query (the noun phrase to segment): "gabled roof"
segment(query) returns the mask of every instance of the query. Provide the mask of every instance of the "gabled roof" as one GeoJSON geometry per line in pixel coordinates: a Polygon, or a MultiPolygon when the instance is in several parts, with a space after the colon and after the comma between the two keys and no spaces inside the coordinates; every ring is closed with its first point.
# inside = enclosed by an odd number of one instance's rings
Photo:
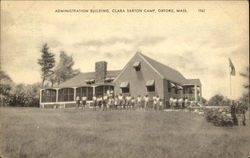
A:
{"type": "MultiPolygon", "coordinates": [[[[81,73],[74,77],[64,82],[59,85],[60,88],[67,87],[76,87],[88,85],[86,84],[86,80],[96,79],[95,78],[95,72],[88,72],[86,73],[81,73]]],[[[113,78],[117,76],[121,71],[122,70],[116,70],[114,71],[107,71],[107,76],[105,77],[112,78],[113,78]]]]}
{"type": "Polygon", "coordinates": [[[176,83],[183,84],[186,82],[186,79],[181,73],[174,69],[157,61],[146,56],[141,53],[138,54],[140,55],[151,65],[163,76],[163,78],[171,81],[176,83]]]}
{"type": "Polygon", "coordinates": [[[163,76],[163,78],[176,83],[183,85],[192,85],[197,84],[195,85],[201,86],[201,83],[199,79],[186,79],[181,73],[174,69],[155,60],[146,56],[143,54],[138,52],[138,54],[144,58],[155,70],[163,76]]]}

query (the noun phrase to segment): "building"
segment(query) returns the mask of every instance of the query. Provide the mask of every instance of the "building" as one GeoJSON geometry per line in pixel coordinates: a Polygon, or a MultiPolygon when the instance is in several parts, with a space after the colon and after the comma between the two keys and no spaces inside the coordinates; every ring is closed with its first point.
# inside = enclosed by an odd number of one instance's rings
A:
{"type": "Polygon", "coordinates": [[[202,87],[201,83],[199,79],[186,79],[181,73],[174,69],[156,61],[146,56],[141,53],[137,52],[129,61],[126,65],[122,70],[114,71],[107,71],[107,62],[103,61],[95,63],[95,72],[81,73],[73,78],[63,83],[57,88],[51,88],[41,89],[40,94],[40,103],[41,107],[44,107],[53,105],[74,106],[76,97],[77,96],[82,97],[80,96],[86,95],[90,103],[93,96],[102,96],[109,90],[114,91],[115,95],[122,93],[124,96],[129,94],[135,97],[139,95],[143,96],[148,95],[152,97],[157,95],[164,100],[165,107],[168,108],[168,102],[170,97],[174,97],[178,98],[182,97],[186,97],[190,100],[197,101],[201,101],[202,95],[202,87]]]}

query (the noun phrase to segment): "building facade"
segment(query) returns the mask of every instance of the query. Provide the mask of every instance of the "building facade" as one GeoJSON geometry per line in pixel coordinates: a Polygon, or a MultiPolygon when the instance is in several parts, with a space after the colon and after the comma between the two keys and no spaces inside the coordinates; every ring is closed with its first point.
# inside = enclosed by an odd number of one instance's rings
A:
{"type": "Polygon", "coordinates": [[[72,105],[73,106],[75,105],[76,97],[79,96],[79,97],[86,96],[89,102],[91,102],[93,96],[101,97],[109,90],[114,92],[115,95],[121,94],[126,95],[130,94],[132,96],[136,97],[139,95],[143,96],[147,95],[151,97],[158,95],[164,102],[165,107],[167,108],[170,97],[176,98],[180,98],[180,97],[199,102],[202,97],[202,87],[201,83],[199,79],[187,79],[179,72],[142,54],[142,53],[137,52],[129,61],[126,65],[122,70],[114,71],[107,71],[107,62],[103,61],[97,62],[95,65],[95,72],[82,73],[67,81],[61,84],[56,88],[48,88],[40,90],[40,107],[46,107],[57,105],[62,105],[65,107],[72,105]]]}

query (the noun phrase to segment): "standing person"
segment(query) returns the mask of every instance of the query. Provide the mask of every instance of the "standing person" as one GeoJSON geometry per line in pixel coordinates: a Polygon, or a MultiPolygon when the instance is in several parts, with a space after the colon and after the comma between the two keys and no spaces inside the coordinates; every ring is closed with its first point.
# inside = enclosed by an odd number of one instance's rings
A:
{"type": "Polygon", "coordinates": [[[82,103],[82,108],[85,108],[86,107],[87,99],[86,95],[83,95],[81,99],[82,103]]]}
{"type": "Polygon", "coordinates": [[[160,100],[161,100],[159,96],[157,94],[156,101],[156,109],[160,110],[160,100]]]}
{"type": "Polygon", "coordinates": [[[93,109],[96,109],[97,105],[97,97],[94,95],[92,99],[93,101],[93,109]]]}
{"type": "Polygon", "coordinates": [[[140,109],[142,109],[142,99],[141,95],[138,95],[136,101],[137,107],[140,109]]]}
{"type": "Polygon", "coordinates": [[[144,100],[144,108],[147,109],[148,109],[149,105],[149,99],[148,95],[145,95],[144,100]]]}
{"type": "Polygon", "coordinates": [[[171,96],[169,100],[170,108],[173,108],[173,102],[174,100],[171,96]]]}
{"type": "Polygon", "coordinates": [[[135,98],[133,96],[131,99],[131,109],[135,109],[135,98]]]}
{"type": "Polygon", "coordinates": [[[103,103],[103,99],[102,96],[98,96],[100,97],[97,97],[97,105],[100,109],[101,108],[103,103]]]}
{"type": "Polygon", "coordinates": [[[177,106],[177,98],[174,97],[173,102],[173,108],[176,108],[177,106]]]}
{"type": "Polygon", "coordinates": [[[107,108],[108,109],[112,109],[114,106],[114,102],[112,97],[108,97],[107,108]]]}
{"type": "Polygon", "coordinates": [[[108,97],[106,93],[105,93],[103,97],[102,104],[103,108],[103,112],[105,110],[107,110],[108,97]]]}
{"type": "Polygon", "coordinates": [[[153,96],[153,109],[156,110],[157,106],[157,99],[156,101],[157,96],[153,96]]]}
{"type": "Polygon", "coordinates": [[[181,97],[178,99],[178,107],[182,109],[183,107],[182,108],[183,100],[181,97]]]}
{"type": "Polygon", "coordinates": [[[131,97],[129,93],[127,97],[126,95],[126,109],[129,109],[130,107],[131,101],[131,97]]]}
{"type": "Polygon", "coordinates": [[[124,105],[123,106],[124,102],[123,99],[123,95],[121,94],[118,96],[119,102],[118,104],[121,109],[122,109],[124,105]]]}
{"type": "Polygon", "coordinates": [[[76,98],[76,108],[79,108],[80,104],[80,97],[78,95],[76,98]]]}
{"type": "Polygon", "coordinates": [[[159,110],[163,110],[163,100],[159,98],[159,110]]]}
{"type": "Polygon", "coordinates": [[[188,103],[189,102],[187,97],[186,97],[184,102],[184,106],[187,108],[189,106],[188,103]]]}
{"type": "Polygon", "coordinates": [[[119,98],[118,100],[118,95],[116,95],[114,99],[114,106],[116,110],[118,108],[119,98]]]}
{"type": "Polygon", "coordinates": [[[114,92],[111,88],[110,92],[110,96],[114,98],[114,92]]]}

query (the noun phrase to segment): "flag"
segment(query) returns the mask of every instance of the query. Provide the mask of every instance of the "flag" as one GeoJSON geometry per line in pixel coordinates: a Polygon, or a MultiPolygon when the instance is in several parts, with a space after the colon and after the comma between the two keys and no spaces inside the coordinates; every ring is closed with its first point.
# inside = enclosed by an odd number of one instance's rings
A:
{"type": "Polygon", "coordinates": [[[235,74],[235,68],[230,58],[229,59],[229,66],[231,70],[230,75],[235,76],[236,72],[235,74]]]}

